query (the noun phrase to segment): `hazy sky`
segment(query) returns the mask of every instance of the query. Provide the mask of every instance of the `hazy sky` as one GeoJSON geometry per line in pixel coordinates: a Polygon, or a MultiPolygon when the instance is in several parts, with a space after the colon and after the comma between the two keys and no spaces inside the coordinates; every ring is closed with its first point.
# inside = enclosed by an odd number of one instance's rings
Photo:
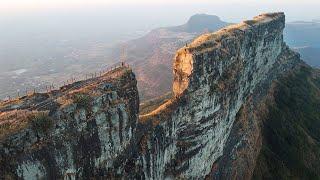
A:
{"type": "MultiPolygon", "coordinates": [[[[0,0],[0,16],[8,15],[11,16],[16,14],[35,13],[62,10],[74,10],[96,8],[113,8],[113,7],[126,9],[127,8],[143,10],[150,9],[161,12],[157,9],[163,8],[164,12],[166,8],[177,9],[177,13],[187,9],[191,13],[207,13],[219,15],[219,16],[229,18],[232,20],[236,20],[249,17],[255,14],[259,14],[260,12],[275,11],[284,11],[289,15],[287,19],[291,20],[318,19],[320,16],[319,10],[320,4],[320,0],[0,0]]],[[[189,14],[184,16],[189,16],[189,14]]]]}
{"type": "Polygon", "coordinates": [[[273,5],[282,4],[286,4],[290,5],[295,4],[311,4],[315,5],[315,4],[319,5],[320,4],[319,0],[0,0],[0,9],[5,11],[10,12],[25,10],[33,10],[47,8],[71,8],[93,6],[109,5],[138,4],[187,4],[185,3],[192,4],[199,4],[203,3],[218,4],[228,4],[237,3],[246,4],[250,3],[259,4],[275,4],[273,5]]]}
{"type": "MultiPolygon", "coordinates": [[[[51,37],[59,36],[70,37],[81,34],[86,37],[101,36],[108,36],[116,38],[115,33],[120,35],[121,33],[132,34],[135,32],[145,32],[154,28],[168,26],[183,24],[193,15],[199,13],[205,13],[219,16],[222,20],[235,23],[252,17],[265,12],[285,12],[287,21],[306,20],[320,19],[320,0],[0,0],[0,39],[12,37],[21,39],[22,33],[26,37],[34,37],[29,34],[35,34],[40,37],[44,36],[51,37]]],[[[79,39],[78,36],[73,39],[79,39]]]]}

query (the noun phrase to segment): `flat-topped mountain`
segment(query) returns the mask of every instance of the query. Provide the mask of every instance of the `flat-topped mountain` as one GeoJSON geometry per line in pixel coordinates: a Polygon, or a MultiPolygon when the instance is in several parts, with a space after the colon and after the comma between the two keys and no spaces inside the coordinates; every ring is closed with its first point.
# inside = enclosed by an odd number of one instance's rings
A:
{"type": "Polygon", "coordinates": [[[205,31],[214,31],[223,27],[230,23],[223,22],[218,16],[213,15],[201,14],[198,14],[191,16],[187,23],[183,25],[179,26],[171,27],[167,28],[168,30],[173,31],[185,32],[192,33],[201,33],[205,31]]]}
{"type": "Polygon", "coordinates": [[[178,50],[174,56],[172,89],[173,97],[164,96],[149,103],[152,108],[145,106],[139,117],[139,98],[134,74],[126,66],[85,83],[80,81],[79,87],[72,84],[55,92],[56,95],[45,94],[43,99],[34,100],[37,96],[31,96],[1,104],[0,125],[1,132],[0,145],[0,179],[88,179],[92,178],[115,179],[264,179],[318,179],[320,175],[320,136],[319,132],[320,124],[320,71],[313,69],[302,61],[299,54],[289,48],[283,40],[283,32],[285,25],[285,13],[268,13],[240,23],[226,27],[218,31],[202,35],[178,50]],[[54,105],[42,107],[36,105],[49,98],[54,105]]]}

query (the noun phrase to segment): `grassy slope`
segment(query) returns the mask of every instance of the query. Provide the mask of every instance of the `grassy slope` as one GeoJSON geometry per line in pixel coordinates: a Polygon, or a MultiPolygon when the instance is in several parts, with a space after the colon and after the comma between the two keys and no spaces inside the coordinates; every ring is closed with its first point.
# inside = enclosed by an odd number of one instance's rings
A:
{"type": "Polygon", "coordinates": [[[140,105],[140,115],[146,114],[156,109],[161,105],[168,101],[172,97],[172,93],[170,92],[169,92],[165,94],[156,98],[142,102],[140,105]]]}
{"type": "Polygon", "coordinates": [[[263,134],[264,138],[262,149],[258,159],[254,173],[253,179],[320,179],[320,76],[315,76],[315,71],[307,67],[303,67],[288,77],[284,78],[278,82],[275,94],[275,103],[269,105],[269,116],[264,122],[263,134]]]}

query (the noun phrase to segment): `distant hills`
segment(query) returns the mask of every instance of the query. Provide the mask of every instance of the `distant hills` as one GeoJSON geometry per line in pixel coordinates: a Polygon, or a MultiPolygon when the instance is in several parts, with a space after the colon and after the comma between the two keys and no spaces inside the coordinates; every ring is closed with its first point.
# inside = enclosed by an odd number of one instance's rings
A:
{"type": "Polygon", "coordinates": [[[223,21],[217,16],[213,15],[201,14],[198,14],[191,16],[187,23],[183,25],[172,27],[165,28],[171,31],[178,32],[198,33],[200,33],[204,31],[214,31],[223,27],[229,24],[223,21]]]}

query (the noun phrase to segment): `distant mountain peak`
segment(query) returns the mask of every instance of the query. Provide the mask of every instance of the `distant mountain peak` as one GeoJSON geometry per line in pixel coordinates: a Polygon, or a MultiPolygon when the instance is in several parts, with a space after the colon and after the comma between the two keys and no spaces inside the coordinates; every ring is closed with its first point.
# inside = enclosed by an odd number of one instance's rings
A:
{"type": "Polygon", "coordinates": [[[218,22],[222,20],[217,16],[215,15],[202,14],[196,14],[192,16],[191,16],[188,21],[187,24],[197,24],[201,23],[208,24],[206,23],[218,22]]]}
{"type": "Polygon", "coordinates": [[[186,24],[179,26],[171,27],[170,30],[172,31],[176,31],[194,33],[201,33],[207,30],[208,31],[213,31],[223,27],[227,25],[229,25],[229,23],[222,21],[219,17],[215,15],[201,14],[196,14],[192,16],[191,16],[187,22],[186,24]]]}

